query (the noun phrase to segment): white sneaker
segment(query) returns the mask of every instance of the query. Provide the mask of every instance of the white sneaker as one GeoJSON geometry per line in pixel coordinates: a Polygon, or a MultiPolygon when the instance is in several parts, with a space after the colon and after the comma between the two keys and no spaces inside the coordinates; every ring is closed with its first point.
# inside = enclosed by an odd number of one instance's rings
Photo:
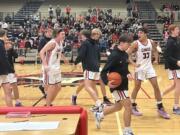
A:
{"type": "Polygon", "coordinates": [[[102,120],[102,119],[99,112],[94,112],[94,114],[96,125],[97,128],[100,129],[100,123],[102,120]]]}
{"type": "Polygon", "coordinates": [[[127,130],[123,132],[123,135],[134,135],[132,131],[127,131],[127,130]]]}

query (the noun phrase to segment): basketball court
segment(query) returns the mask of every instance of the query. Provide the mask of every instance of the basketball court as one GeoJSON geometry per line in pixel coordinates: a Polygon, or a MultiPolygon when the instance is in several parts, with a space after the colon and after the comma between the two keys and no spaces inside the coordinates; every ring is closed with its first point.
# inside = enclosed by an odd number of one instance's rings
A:
{"type": "MultiPolygon", "coordinates": [[[[136,135],[179,135],[180,131],[180,121],[179,116],[172,114],[172,107],[174,99],[173,98],[173,92],[165,96],[163,101],[165,107],[167,111],[171,116],[171,120],[166,120],[159,117],[156,111],[156,105],[153,93],[153,89],[148,81],[145,81],[142,86],[143,90],[140,90],[137,101],[141,111],[143,112],[143,116],[139,117],[132,116],[132,128],[136,135]]],[[[92,105],[94,104],[93,101],[84,89],[79,95],[77,101],[78,105],[86,109],[88,113],[88,135],[122,135],[122,126],[123,128],[122,119],[122,111],[110,115],[106,117],[101,124],[101,129],[96,129],[95,122],[93,115],[89,110],[92,105]]],[[[38,88],[39,87],[35,87],[26,85],[26,87],[19,85],[20,94],[20,98],[24,106],[32,107],[32,105],[43,95],[38,88]]],[[[67,86],[62,88],[53,104],[56,106],[66,106],[71,107],[71,96],[75,90],[77,86],[73,87],[67,86]]],[[[63,118],[68,118],[71,124],[68,123],[67,125],[72,127],[74,124],[71,123],[72,120],[76,126],[79,114],[74,114],[76,115],[70,114],[71,115],[63,114],[58,115],[48,114],[45,115],[39,114],[35,117],[29,118],[33,121],[56,120],[60,120],[60,123],[63,118]]],[[[16,64],[15,67],[18,75],[35,74],[41,72],[41,65],[27,64],[24,65],[16,64]]],[[[172,83],[167,79],[167,74],[164,69],[164,65],[154,65],[155,68],[158,75],[158,81],[162,92],[167,86],[172,83]]],[[[13,133],[13,135],[24,134],[44,134],[44,132],[36,131],[17,131],[13,133]]],[[[45,134],[51,134],[55,135],[57,134],[64,135],[60,128],[64,126],[60,124],[59,129],[54,130],[50,130],[45,134]]],[[[11,122],[18,121],[20,120],[14,119],[5,119],[5,115],[1,115],[0,118],[1,122],[11,122]]],[[[65,72],[71,71],[71,65],[62,65],[62,71],[65,72]]],[[[3,92],[1,89],[0,96],[1,98],[0,102],[0,106],[5,106],[3,96],[3,92]]],[[[37,106],[38,107],[44,106],[45,102],[43,99],[37,106]]],[[[107,87],[106,86],[108,96],[112,101],[113,99],[107,87]]],[[[133,82],[130,82],[129,87],[131,93],[133,86],[133,82]]],[[[1,132],[0,135],[8,135],[12,133],[5,132],[1,132]]],[[[99,97],[103,98],[102,97],[101,92],[99,92],[99,97]]],[[[133,71],[133,69],[130,65],[130,71],[133,71]]],[[[27,119],[21,119],[20,121],[26,120],[27,119]]],[[[98,88],[99,91],[99,85],[98,88]]]]}

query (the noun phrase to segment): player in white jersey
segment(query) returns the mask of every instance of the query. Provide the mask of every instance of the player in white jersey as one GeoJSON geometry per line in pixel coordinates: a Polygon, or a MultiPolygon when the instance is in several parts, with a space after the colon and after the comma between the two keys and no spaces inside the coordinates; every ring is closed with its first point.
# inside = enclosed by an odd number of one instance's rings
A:
{"type": "Polygon", "coordinates": [[[55,30],[55,34],[56,36],[46,44],[40,52],[40,56],[42,61],[43,71],[43,79],[44,83],[46,86],[46,95],[47,93],[46,102],[46,106],[51,106],[53,101],[57,95],[60,89],[61,89],[61,84],[60,86],[61,80],[61,73],[60,62],[62,53],[64,38],[65,40],[65,32],[61,29],[59,30],[55,30]]]}
{"type": "Polygon", "coordinates": [[[138,40],[133,42],[133,44],[129,48],[127,51],[128,54],[135,53],[136,53],[136,63],[134,63],[130,58],[130,62],[135,66],[135,86],[132,93],[131,97],[132,103],[132,113],[137,116],[141,116],[143,114],[137,110],[137,105],[135,102],[138,92],[141,86],[141,82],[145,80],[146,79],[148,79],[153,87],[156,100],[157,100],[157,110],[160,116],[166,119],[169,119],[170,117],[166,112],[164,109],[162,102],[162,99],[159,87],[157,81],[157,77],[151,61],[152,57],[152,52],[154,52],[155,59],[154,63],[158,64],[158,55],[157,46],[154,42],[154,41],[147,38],[147,33],[148,33],[147,29],[143,27],[143,28],[138,29],[138,40]]]}

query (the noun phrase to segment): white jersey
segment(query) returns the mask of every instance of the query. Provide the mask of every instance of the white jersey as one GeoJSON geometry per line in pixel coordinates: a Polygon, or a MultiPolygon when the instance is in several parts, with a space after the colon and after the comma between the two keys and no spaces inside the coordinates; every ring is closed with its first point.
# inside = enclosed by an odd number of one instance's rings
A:
{"type": "Polygon", "coordinates": [[[47,52],[46,53],[46,60],[48,64],[49,70],[55,72],[60,72],[60,64],[61,56],[63,48],[63,45],[61,43],[59,44],[54,40],[56,39],[53,39],[48,42],[50,43],[54,43],[56,44],[54,49],[47,52]]]}
{"type": "Polygon", "coordinates": [[[148,39],[148,41],[147,45],[143,45],[138,39],[137,41],[138,45],[138,49],[136,53],[136,64],[141,65],[135,69],[137,70],[135,71],[145,70],[152,67],[152,60],[151,62],[152,58],[152,45],[150,39],[148,39]]]}

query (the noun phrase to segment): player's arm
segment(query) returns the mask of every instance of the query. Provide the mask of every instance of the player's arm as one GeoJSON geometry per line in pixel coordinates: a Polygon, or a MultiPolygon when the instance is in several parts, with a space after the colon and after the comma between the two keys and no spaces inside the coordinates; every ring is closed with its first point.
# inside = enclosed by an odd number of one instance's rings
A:
{"type": "Polygon", "coordinates": [[[135,65],[137,64],[133,61],[132,57],[132,53],[135,53],[136,52],[138,48],[138,44],[137,41],[134,41],[131,46],[130,46],[126,52],[128,53],[129,57],[129,61],[133,66],[137,67],[139,65],[135,65]]]}
{"type": "Polygon", "coordinates": [[[46,60],[46,53],[49,51],[53,50],[55,47],[55,43],[48,43],[41,49],[40,53],[40,57],[42,61],[43,66],[47,67],[48,65],[47,61],[46,60]]]}
{"type": "Polygon", "coordinates": [[[107,75],[113,66],[115,66],[117,62],[116,58],[117,58],[115,55],[111,54],[110,55],[108,58],[107,62],[103,68],[101,72],[101,78],[105,85],[106,84],[107,86],[108,82],[108,78],[107,75]]]}
{"type": "Polygon", "coordinates": [[[157,44],[152,40],[151,39],[152,49],[153,53],[155,57],[155,61],[153,62],[156,64],[158,64],[159,58],[159,54],[157,48],[157,44]]]}

